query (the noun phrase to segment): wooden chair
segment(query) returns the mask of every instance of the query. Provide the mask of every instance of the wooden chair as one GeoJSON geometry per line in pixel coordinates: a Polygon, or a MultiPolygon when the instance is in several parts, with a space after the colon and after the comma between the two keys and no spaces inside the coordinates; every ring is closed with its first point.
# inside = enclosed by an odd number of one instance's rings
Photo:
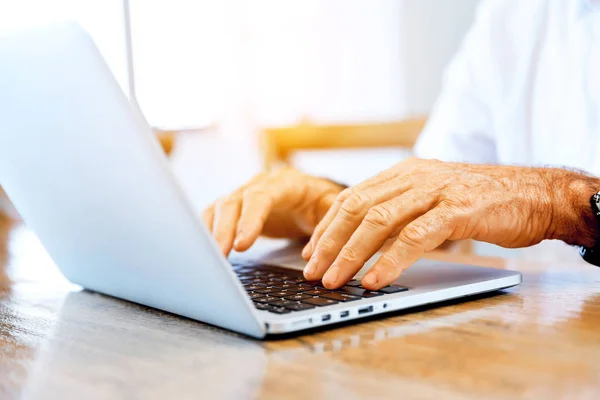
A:
{"type": "MultiPolygon", "coordinates": [[[[303,150],[392,147],[411,149],[414,145],[426,122],[425,116],[398,121],[378,123],[327,125],[319,125],[313,124],[308,121],[295,126],[266,128],[262,130],[261,137],[263,152],[263,163],[266,170],[290,163],[291,156],[295,152],[303,150]]],[[[456,253],[467,254],[472,253],[472,240],[456,242],[448,242],[440,247],[440,249],[456,253]]]]}
{"type": "Polygon", "coordinates": [[[327,125],[319,125],[313,124],[308,121],[295,126],[268,128],[263,129],[261,137],[264,155],[264,166],[266,170],[281,164],[289,164],[291,155],[297,151],[303,150],[326,149],[358,148],[391,147],[412,148],[416,141],[426,122],[426,118],[413,118],[400,121],[378,123],[327,125]]]}

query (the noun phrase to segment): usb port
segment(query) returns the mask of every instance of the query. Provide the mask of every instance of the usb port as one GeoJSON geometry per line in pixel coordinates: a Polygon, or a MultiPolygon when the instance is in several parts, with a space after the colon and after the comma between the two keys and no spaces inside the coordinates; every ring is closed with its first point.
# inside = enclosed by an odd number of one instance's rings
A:
{"type": "Polygon", "coordinates": [[[322,321],[329,321],[331,319],[331,315],[329,314],[324,315],[322,317],[322,321]]]}
{"type": "Polygon", "coordinates": [[[343,318],[348,317],[349,315],[349,311],[343,311],[340,313],[340,317],[343,318]]]}
{"type": "Polygon", "coordinates": [[[373,311],[373,306],[367,306],[369,307],[365,307],[358,310],[358,313],[359,315],[369,313],[373,311]]]}

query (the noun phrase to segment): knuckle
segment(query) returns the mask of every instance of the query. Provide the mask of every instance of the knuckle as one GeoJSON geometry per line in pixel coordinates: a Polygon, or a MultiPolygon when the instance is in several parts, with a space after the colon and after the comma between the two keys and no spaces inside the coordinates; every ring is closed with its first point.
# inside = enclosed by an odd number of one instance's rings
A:
{"type": "Polygon", "coordinates": [[[439,229],[447,232],[449,237],[454,237],[452,236],[461,237],[470,236],[470,232],[472,232],[473,226],[472,219],[473,221],[473,216],[471,212],[463,211],[450,210],[440,216],[439,229]]]}
{"type": "Polygon", "coordinates": [[[442,223],[447,226],[453,226],[465,224],[470,218],[470,213],[462,211],[448,211],[442,218],[442,223]]]}
{"type": "Polygon", "coordinates": [[[355,263],[359,261],[360,257],[358,251],[353,247],[346,247],[343,251],[341,255],[341,259],[345,262],[350,263],[355,263]]]}
{"type": "Polygon", "coordinates": [[[413,223],[406,226],[402,231],[399,239],[406,245],[413,248],[417,248],[422,247],[422,243],[426,238],[429,232],[429,227],[417,223],[413,223]]]}
{"type": "Polygon", "coordinates": [[[347,198],[342,204],[341,209],[343,212],[352,217],[356,217],[361,215],[363,210],[370,201],[370,199],[368,195],[358,192],[360,193],[355,193],[347,198]]]}
{"type": "Polygon", "coordinates": [[[334,248],[335,244],[332,240],[325,236],[324,236],[322,237],[321,237],[316,247],[316,251],[320,253],[327,253],[331,252],[334,248]]]}
{"type": "Polygon", "coordinates": [[[341,204],[349,197],[354,193],[354,189],[352,188],[346,188],[338,194],[335,201],[337,202],[335,203],[341,204]]]}
{"type": "Polygon", "coordinates": [[[451,194],[447,197],[443,199],[442,204],[450,208],[459,208],[457,209],[470,208],[473,204],[473,200],[468,193],[470,193],[469,187],[466,185],[455,185],[451,194]]]}
{"type": "Polygon", "coordinates": [[[370,226],[374,228],[379,228],[388,226],[392,224],[394,220],[394,215],[392,211],[388,207],[381,205],[374,207],[370,209],[365,218],[365,222],[370,226]]]}
{"type": "Polygon", "coordinates": [[[469,208],[459,207],[446,203],[440,206],[440,211],[438,218],[440,226],[450,226],[463,223],[467,221],[471,217],[471,213],[469,208]]]}

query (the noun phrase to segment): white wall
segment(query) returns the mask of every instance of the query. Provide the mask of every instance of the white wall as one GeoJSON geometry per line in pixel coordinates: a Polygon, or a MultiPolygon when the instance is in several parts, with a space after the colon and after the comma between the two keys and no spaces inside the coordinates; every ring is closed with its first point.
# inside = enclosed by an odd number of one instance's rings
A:
{"type": "Polygon", "coordinates": [[[124,30],[122,0],[0,0],[0,37],[20,30],[35,26],[66,20],[76,20],[90,33],[125,92],[128,88],[125,46],[123,38],[124,30]]]}
{"type": "Polygon", "coordinates": [[[254,0],[248,18],[247,56],[250,63],[250,71],[246,81],[251,82],[246,98],[250,103],[250,113],[261,123],[292,123],[305,116],[318,121],[355,121],[396,119],[415,114],[427,114],[439,92],[442,72],[456,50],[471,23],[478,0],[324,0],[254,0]]]}
{"type": "MultiPolygon", "coordinates": [[[[198,126],[214,120],[240,119],[246,127],[295,123],[305,117],[320,121],[354,121],[396,119],[411,114],[427,114],[438,92],[441,73],[471,21],[476,0],[131,0],[136,78],[139,101],[150,122],[160,126],[198,126]]],[[[123,87],[127,87],[123,26],[122,0],[0,0],[0,33],[65,18],[76,18],[90,31],[123,87]]]]}
{"type": "Polygon", "coordinates": [[[135,56],[138,70],[137,79],[140,103],[151,121],[159,125],[190,125],[206,123],[212,117],[217,120],[239,119],[251,130],[253,126],[291,124],[307,117],[317,121],[354,121],[396,119],[412,114],[427,113],[437,94],[442,70],[456,49],[471,21],[476,0],[281,0],[216,0],[199,2],[194,0],[132,0],[135,56]]]}
{"type": "Polygon", "coordinates": [[[402,34],[404,42],[403,67],[407,78],[406,83],[406,96],[407,112],[411,114],[427,114],[440,91],[442,74],[446,66],[458,48],[466,32],[474,19],[474,13],[479,0],[402,0],[403,8],[402,34]]]}

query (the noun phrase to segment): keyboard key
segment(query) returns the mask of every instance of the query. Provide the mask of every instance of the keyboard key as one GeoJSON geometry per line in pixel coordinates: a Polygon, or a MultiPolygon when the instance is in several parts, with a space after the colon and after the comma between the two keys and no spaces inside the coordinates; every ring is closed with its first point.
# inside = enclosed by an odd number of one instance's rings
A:
{"type": "Polygon", "coordinates": [[[247,291],[255,291],[259,289],[263,289],[266,288],[266,285],[262,284],[254,283],[253,284],[245,285],[244,286],[247,291]]]}
{"type": "Polygon", "coordinates": [[[330,299],[318,297],[314,297],[314,298],[307,299],[302,301],[303,303],[310,304],[316,306],[326,306],[336,304],[339,302],[330,299]]]}
{"type": "Polygon", "coordinates": [[[288,283],[302,283],[307,281],[302,277],[297,277],[295,278],[291,278],[286,280],[285,282],[288,283]]]}
{"type": "Polygon", "coordinates": [[[309,291],[303,292],[303,293],[311,295],[316,296],[322,295],[327,293],[331,293],[331,291],[324,289],[314,289],[309,291]]]}
{"type": "Polygon", "coordinates": [[[257,276],[264,276],[268,275],[268,272],[266,271],[256,270],[256,269],[251,272],[250,272],[246,275],[257,276]]]}
{"type": "Polygon", "coordinates": [[[269,305],[269,308],[266,310],[277,314],[285,314],[290,312],[290,310],[286,308],[282,307],[278,307],[269,305]]]}
{"type": "MultiPolygon", "coordinates": [[[[257,288],[259,289],[252,290],[257,293],[275,295],[272,293],[277,292],[281,290],[279,288],[267,287],[263,287],[265,286],[261,287],[257,288]]],[[[276,296],[279,297],[283,297],[281,296],[276,296]]]]}
{"type": "Polygon", "coordinates": [[[270,283],[266,284],[266,287],[264,288],[273,290],[278,291],[285,290],[276,282],[269,282],[270,283]]]}
{"type": "Polygon", "coordinates": [[[358,287],[362,285],[361,284],[360,280],[356,280],[354,279],[347,283],[346,286],[354,287],[358,287]]]}
{"type": "Polygon", "coordinates": [[[316,306],[324,306],[367,298],[382,296],[388,294],[398,293],[408,290],[408,288],[396,285],[391,285],[378,291],[369,291],[361,286],[360,280],[354,279],[341,288],[333,291],[325,288],[320,281],[306,281],[300,271],[270,265],[247,262],[234,265],[235,271],[257,308],[279,314],[310,309],[316,306]]]}
{"type": "Polygon", "coordinates": [[[374,297],[381,296],[384,294],[380,292],[370,291],[365,291],[362,295],[363,298],[369,298],[374,297]]]}
{"type": "Polygon", "coordinates": [[[281,301],[281,299],[276,297],[268,296],[266,296],[264,297],[259,298],[252,300],[256,303],[264,303],[266,304],[274,302],[281,301]]]}
{"type": "Polygon", "coordinates": [[[310,304],[300,303],[295,303],[285,306],[288,309],[295,311],[300,311],[315,308],[315,306],[310,304]]]}
{"type": "Polygon", "coordinates": [[[392,285],[383,288],[377,291],[382,292],[386,294],[396,293],[406,291],[408,290],[408,288],[401,286],[396,285],[392,285]]]}
{"type": "Polygon", "coordinates": [[[248,285],[254,283],[261,283],[264,281],[260,278],[250,277],[246,277],[244,278],[240,278],[240,280],[244,285],[248,285]]]}
{"type": "Polygon", "coordinates": [[[268,310],[269,306],[268,304],[260,303],[255,303],[255,307],[260,310],[268,310]]]}
{"type": "Polygon", "coordinates": [[[290,296],[286,296],[285,298],[289,300],[300,301],[305,299],[312,298],[312,296],[305,294],[296,293],[290,296]]]}
{"type": "Polygon", "coordinates": [[[287,291],[283,290],[284,291],[280,291],[272,292],[270,294],[271,296],[282,297],[286,297],[295,295],[296,293],[291,291],[287,291]]]}
{"type": "Polygon", "coordinates": [[[287,290],[297,292],[299,292],[307,290],[307,288],[299,286],[295,284],[287,283],[278,283],[277,286],[281,288],[283,290],[287,290]]]}
{"type": "Polygon", "coordinates": [[[329,293],[319,296],[321,297],[333,300],[344,302],[359,300],[361,298],[360,297],[342,293],[329,293]]]}
{"type": "Polygon", "coordinates": [[[362,296],[366,291],[366,289],[364,289],[356,287],[345,286],[337,290],[340,292],[345,293],[357,296],[362,296]]]}
{"type": "Polygon", "coordinates": [[[287,307],[287,306],[292,304],[296,304],[296,302],[295,301],[285,300],[280,300],[280,301],[269,303],[270,305],[280,307],[287,307]]]}

